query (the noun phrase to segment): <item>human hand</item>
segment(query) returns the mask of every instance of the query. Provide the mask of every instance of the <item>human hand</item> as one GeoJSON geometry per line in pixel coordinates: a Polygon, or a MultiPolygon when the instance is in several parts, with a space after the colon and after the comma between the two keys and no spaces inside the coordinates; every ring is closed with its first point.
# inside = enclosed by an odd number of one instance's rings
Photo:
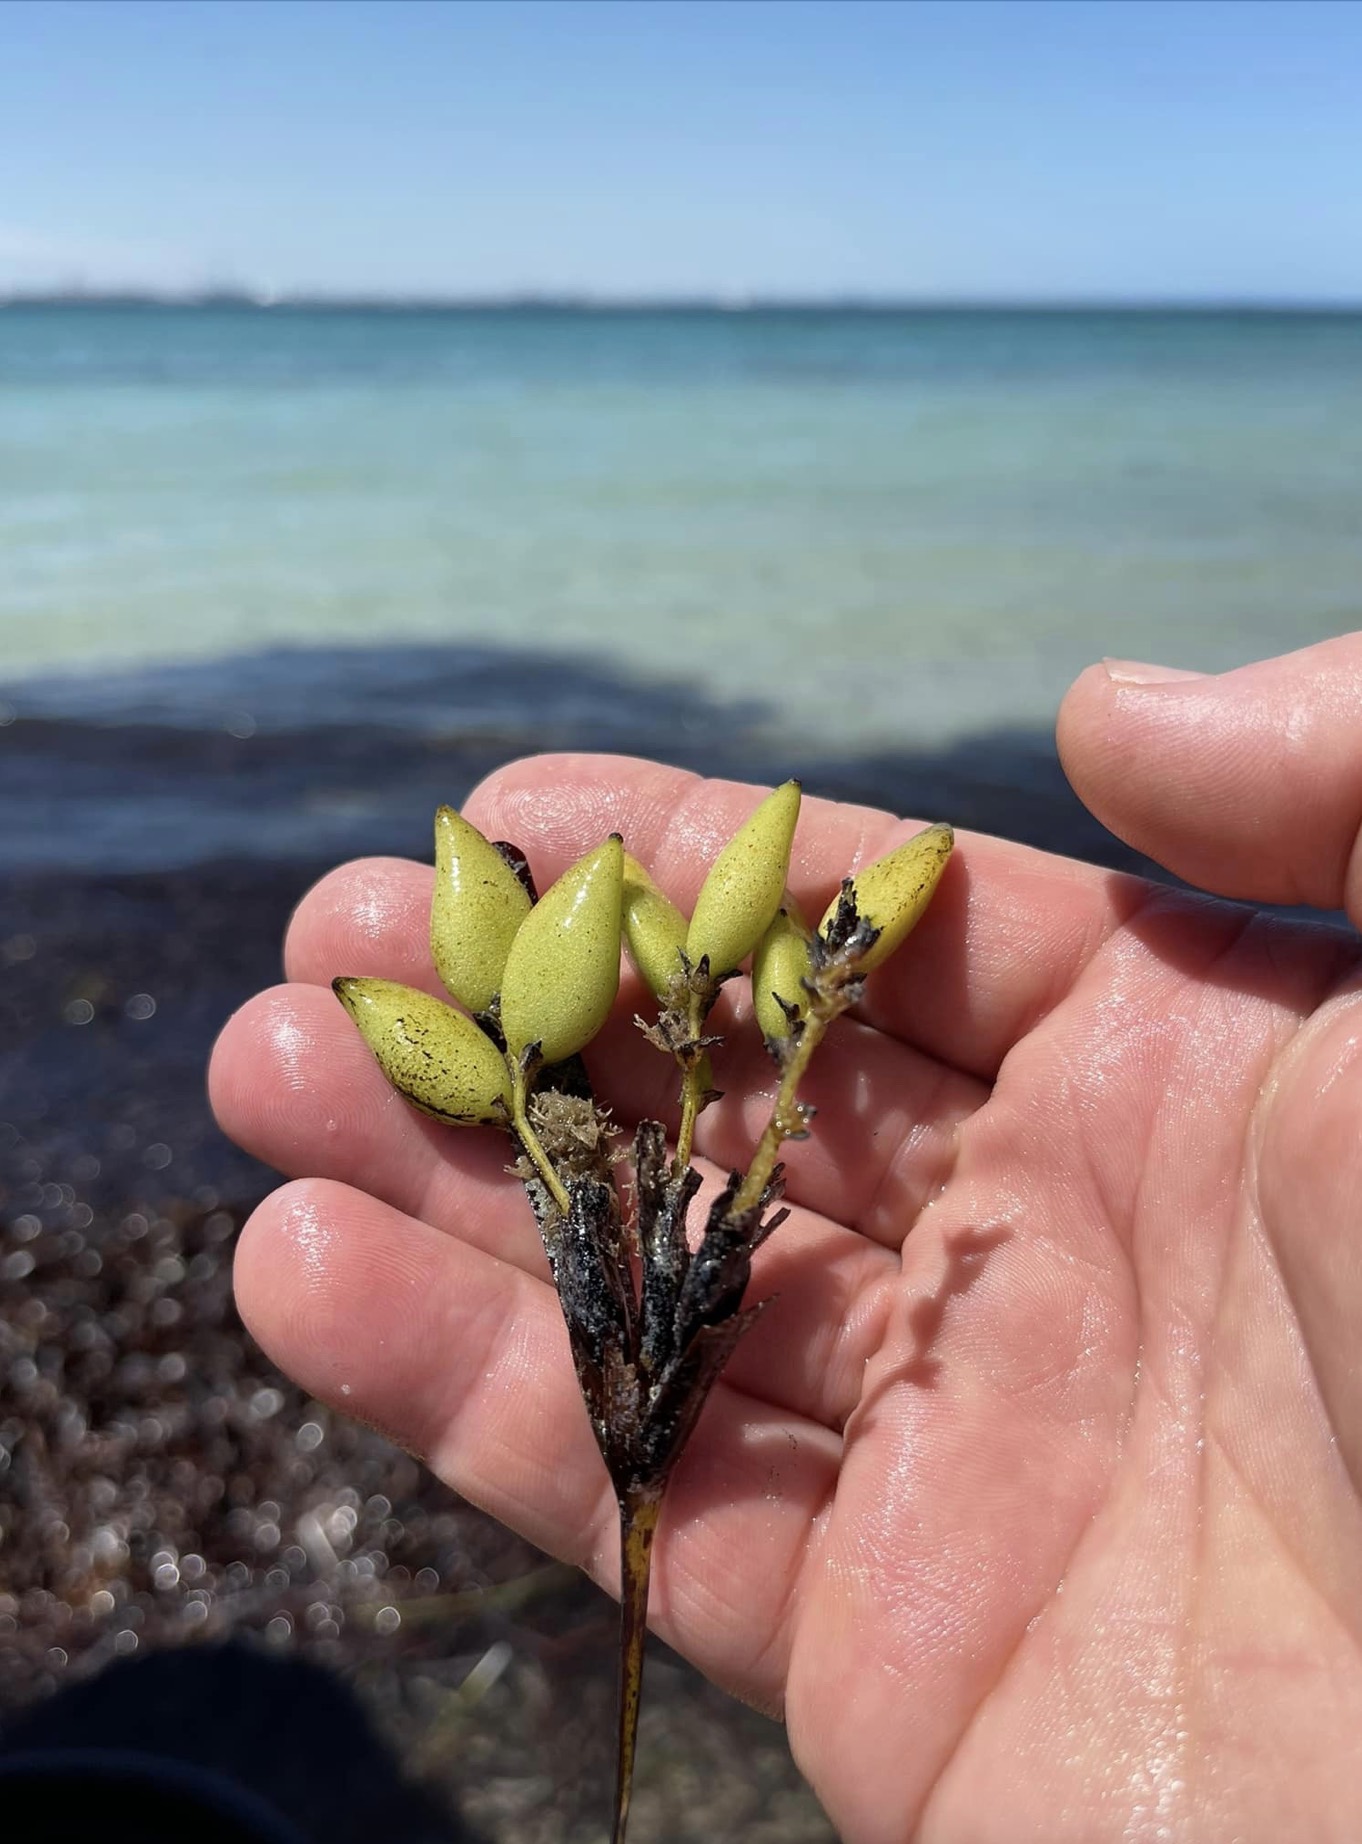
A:
{"type": "MultiPolygon", "coordinates": [[[[848,1844],[901,1840],[1350,1839],[1362,1793],[1356,1737],[1362,1724],[1362,1371],[1354,1358],[1362,1281],[1352,1233],[1362,1191],[1362,1024],[1352,935],[1262,918],[986,838],[966,837],[912,943],[874,976],[859,1018],[834,1028],[804,1091],[820,1112],[811,1141],[787,1149],[791,1217],[756,1259],[753,1296],[778,1295],[717,1386],[669,1491],[654,1564],[653,1625],[730,1689],[786,1716],[795,1753],[848,1844]]],[[[266,1201],[242,1234],[237,1285],[244,1318],[264,1347],[311,1392],[386,1429],[468,1497],[612,1586],[617,1579],[615,1504],[587,1424],[533,1220],[495,1134],[437,1128],[395,1097],[327,988],[335,973],[388,976],[438,992],[426,940],[430,869],[373,860],[333,872],[304,900],[289,932],[286,985],[251,1001],[223,1031],[211,1086],[226,1131],[295,1179],[266,1201]]],[[[1095,811],[1150,855],[1228,894],[1362,909],[1362,860],[1351,863],[1362,802],[1362,636],[1214,679],[1124,685],[1096,667],[1071,692],[1060,725],[1065,765],[1095,811]]],[[[683,906],[756,793],[636,761],[581,757],[528,760],[498,773],[467,804],[478,827],[526,846],[542,885],[613,826],[683,906]]],[[[791,887],[818,914],[843,871],[877,857],[911,829],[884,815],[808,801],[796,841],[791,887]]],[[[715,1069],[730,1098],[701,1117],[698,1147],[714,1176],[749,1150],[775,1081],[752,1027],[734,1031],[715,1069]]],[[[587,1056],[622,1124],[664,1110],[671,1070],[629,1022],[643,998],[627,978],[615,1019],[587,1056]]]]}

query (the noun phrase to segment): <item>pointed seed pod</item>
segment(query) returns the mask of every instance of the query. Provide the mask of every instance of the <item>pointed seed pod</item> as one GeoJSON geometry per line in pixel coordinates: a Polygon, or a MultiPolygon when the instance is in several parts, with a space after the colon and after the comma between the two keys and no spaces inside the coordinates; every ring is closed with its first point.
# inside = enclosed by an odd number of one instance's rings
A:
{"type": "Polygon", "coordinates": [[[699,894],[687,934],[686,951],[693,964],[708,955],[711,973],[716,977],[733,972],[753,949],[775,916],[783,894],[801,795],[800,782],[791,779],[768,796],[722,850],[709,871],[699,894]]]}
{"type": "MultiPolygon", "coordinates": [[[[880,860],[860,872],[853,878],[853,891],[858,913],[881,932],[859,965],[866,974],[888,958],[918,922],[930,902],[951,853],[954,839],[952,827],[941,822],[919,833],[880,860]]],[[[824,916],[821,926],[825,930],[835,915],[839,899],[834,899],[824,916]]]]}
{"type": "Polygon", "coordinates": [[[810,998],[802,983],[812,972],[811,945],[812,933],[793,899],[788,895],[754,951],[752,975],[754,1006],[758,1022],[768,1043],[781,1043],[790,1036],[794,1019],[791,1012],[803,1017],[810,998]]]}
{"type": "Polygon", "coordinates": [[[580,1051],[603,1025],[618,992],[624,851],[617,833],[572,865],[529,912],[512,943],[501,986],[501,1022],[510,1054],[518,1056],[529,1046],[538,1042],[545,1063],[556,1063],[580,1051]]]}
{"type": "Polygon", "coordinates": [[[656,997],[665,999],[672,977],[681,971],[680,953],[686,944],[688,924],[680,910],[667,898],[641,864],[626,852],[623,861],[623,933],[625,949],[632,964],[656,997]]]}
{"type": "Polygon", "coordinates": [[[432,954],[438,972],[449,993],[474,1014],[487,1012],[499,988],[513,938],[531,909],[530,899],[514,871],[495,847],[454,809],[442,805],[435,818],[436,880],[430,927],[432,954]]]}
{"type": "Polygon", "coordinates": [[[503,1056],[472,1020],[438,999],[410,987],[377,978],[339,978],[332,985],[391,1084],[417,1108],[443,1122],[455,1124],[503,1124],[506,1118],[498,1104],[510,1101],[509,1073],[503,1056]]]}

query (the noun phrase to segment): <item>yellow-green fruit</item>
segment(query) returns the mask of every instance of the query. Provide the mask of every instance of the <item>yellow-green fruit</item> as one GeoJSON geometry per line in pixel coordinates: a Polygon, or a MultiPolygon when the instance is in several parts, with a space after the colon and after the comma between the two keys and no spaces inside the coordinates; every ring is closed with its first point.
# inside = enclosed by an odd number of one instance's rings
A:
{"type": "Polygon", "coordinates": [[[787,897],[754,951],[752,974],[754,1005],[758,1022],[767,1042],[781,1042],[790,1035],[793,1020],[780,1003],[781,999],[801,1017],[807,1009],[809,996],[802,983],[811,973],[811,933],[792,898],[787,897]]]}
{"type": "Polygon", "coordinates": [[[430,927],[432,953],[438,973],[452,996],[474,1013],[486,1013],[500,985],[513,938],[531,909],[530,897],[498,850],[474,827],[449,806],[440,807],[435,820],[436,880],[430,927]]]}
{"type": "Polygon", "coordinates": [[[503,1123],[506,1118],[497,1104],[510,1101],[509,1073],[503,1055],[471,1020],[442,1001],[406,985],[375,978],[339,978],[332,985],[391,1084],[416,1107],[442,1121],[456,1124],[503,1123]]]}
{"type": "Polygon", "coordinates": [[[657,998],[664,999],[673,976],[681,970],[680,952],[686,944],[688,924],[680,910],[668,899],[640,863],[626,852],[623,859],[623,909],[622,918],[624,945],[631,963],[657,998]]]}
{"type": "Polygon", "coordinates": [[[711,973],[717,977],[734,971],[754,948],[780,908],[801,796],[800,783],[791,779],[768,796],[718,855],[700,890],[687,934],[686,952],[694,964],[707,955],[711,973]]]}
{"type": "MultiPolygon", "coordinates": [[[[889,957],[914,927],[930,903],[955,841],[951,826],[938,823],[921,832],[882,859],[856,874],[852,884],[858,913],[881,932],[860,963],[861,970],[868,973],[889,957]]],[[[830,905],[820,926],[825,930],[835,915],[840,897],[830,905]]]]}
{"type": "Polygon", "coordinates": [[[509,1051],[516,1056],[537,1042],[546,1063],[557,1063],[581,1050],[605,1023],[618,989],[622,910],[623,852],[620,836],[615,835],[575,863],[534,905],[513,941],[501,985],[501,1024],[509,1051]]]}

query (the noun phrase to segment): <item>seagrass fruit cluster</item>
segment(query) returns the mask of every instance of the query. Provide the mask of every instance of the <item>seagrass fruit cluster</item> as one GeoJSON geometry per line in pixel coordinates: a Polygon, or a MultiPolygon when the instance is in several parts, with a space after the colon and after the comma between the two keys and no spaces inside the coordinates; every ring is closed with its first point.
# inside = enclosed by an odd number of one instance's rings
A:
{"type": "Polygon", "coordinates": [[[953,847],[951,828],[936,824],[843,884],[815,930],[785,887],[801,795],[793,780],[770,793],[714,860],[688,919],[612,833],[538,897],[524,854],[507,842],[491,842],[448,806],[436,813],[436,881],[430,922],[433,963],[458,1009],[416,989],[378,979],[338,978],[334,987],[390,1081],[414,1106],[442,1122],[504,1129],[544,1241],[584,1402],[620,1506],[622,1570],[621,1689],[614,1844],[624,1841],[639,1704],[651,1549],[666,1481],[715,1380],[762,1305],[744,1305],[753,1252],[782,1219],[780,1145],[807,1133],[812,1112],[797,1101],[798,1085],[831,1022],[860,998],[865,977],[897,948],[927,908],[953,847]],[[701,1180],[690,1162],[697,1118],[716,1092],[707,1022],[722,986],[750,960],[755,1016],[781,1073],[775,1104],[745,1172],[734,1172],[693,1235],[688,1218],[701,1180]],[[633,1138],[631,1208],[615,1180],[619,1154],[609,1114],[596,1103],[581,1054],[609,1017],[618,991],[622,947],[658,1003],[654,1021],[638,1020],[649,1040],[676,1063],[681,1120],[674,1150],[659,1122],[642,1121],[633,1138]]]}

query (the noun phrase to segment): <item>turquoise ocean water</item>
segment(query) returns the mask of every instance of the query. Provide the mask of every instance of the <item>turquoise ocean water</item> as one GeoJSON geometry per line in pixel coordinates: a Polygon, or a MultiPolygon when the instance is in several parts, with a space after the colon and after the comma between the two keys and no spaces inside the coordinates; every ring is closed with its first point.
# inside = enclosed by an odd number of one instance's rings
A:
{"type": "Polygon", "coordinates": [[[233,660],[268,648],[480,642],[554,656],[607,658],[627,669],[761,700],[779,719],[845,747],[957,736],[1002,723],[1047,724],[1072,673],[1102,653],[1218,667],[1362,622],[1362,316],[810,312],[342,311],[12,307],[0,316],[0,678],[13,688],[75,672],[90,686],[159,662],[224,660],[216,679],[230,703],[233,660]]]}

